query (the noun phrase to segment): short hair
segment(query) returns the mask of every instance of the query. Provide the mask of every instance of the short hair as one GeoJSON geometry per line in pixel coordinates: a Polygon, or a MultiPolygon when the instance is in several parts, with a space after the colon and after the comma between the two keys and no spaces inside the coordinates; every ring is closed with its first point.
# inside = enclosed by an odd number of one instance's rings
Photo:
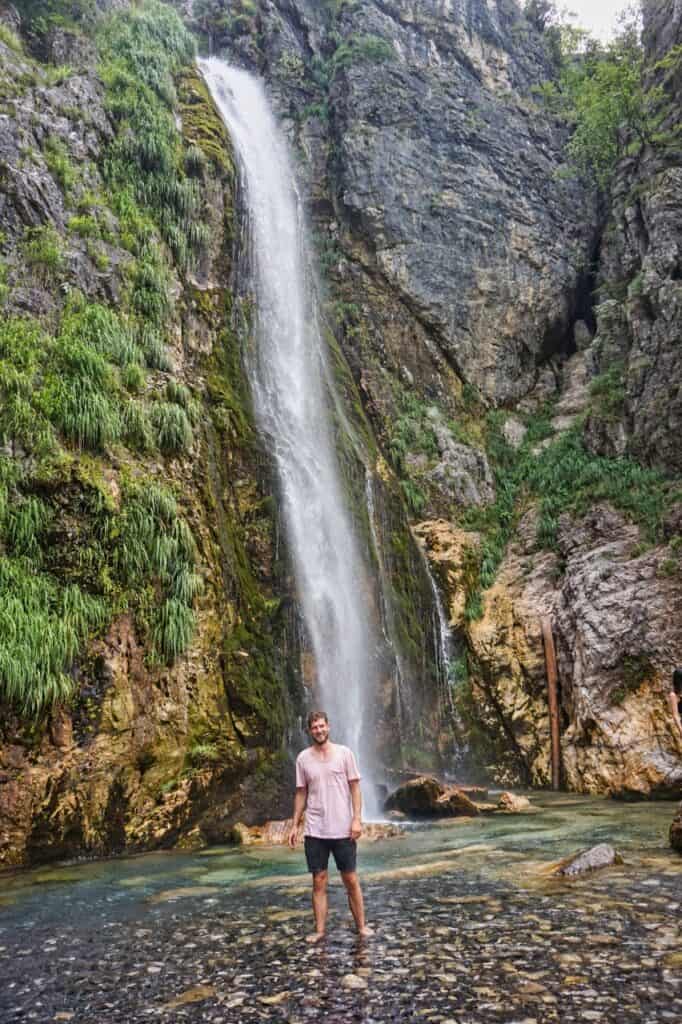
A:
{"type": "Polygon", "coordinates": [[[672,677],[674,690],[679,694],[682,695],[682,668],[676,668],[673,672],[672,677]]]}
{"type": "Polygon", "coordinates": [[[307,728],[310,729],[314,721],[322,718],[328,725],[329,721],[328,716],[326,712],[321,710],[314,710],[310,711],[307,717],[307,728]]]}

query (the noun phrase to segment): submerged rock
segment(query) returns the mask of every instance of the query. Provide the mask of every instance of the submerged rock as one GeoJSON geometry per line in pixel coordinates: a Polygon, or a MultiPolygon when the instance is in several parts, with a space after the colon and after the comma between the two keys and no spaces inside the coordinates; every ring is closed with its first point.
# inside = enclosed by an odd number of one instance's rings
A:
{"type": "Polygon", "coordinates": [[[682,853],[682,803],[680,803],[677,813],[670,827],[669,837],[671,847],[681,853],[682,853]]]}
{"type": "Polygon", "coordinates": [[[532,809],[531,801],[523,795],[518,795],[511,792],[503,792],[498,801],[498,809],[506,812],[517,813],[532,809]]]}
{"type": "MultiPolygon", "coordinates": [[[[292,819],[269,821],[260,826],[247,826],[240,822],[236,823],[232,830],[230,837],[233,842],[239,845],[283,845],[287,843],[292,824],[292,819]]],[[[385,823],[363,823],[361,841],[375,842],[380,839],[393,838],[403,835],[403,830],[396,825],[385,823]]],[[[300,828],[297,840],[298,845],[303,843],[304,827],[300,828]]]]}
{"type": "Polygon", "coordinates": [[[602,843],[580,853],[564,862],[554,872],[565,877],[573,877],[606,867],[623,863],[623,858],[608,844],[602,843]]]}

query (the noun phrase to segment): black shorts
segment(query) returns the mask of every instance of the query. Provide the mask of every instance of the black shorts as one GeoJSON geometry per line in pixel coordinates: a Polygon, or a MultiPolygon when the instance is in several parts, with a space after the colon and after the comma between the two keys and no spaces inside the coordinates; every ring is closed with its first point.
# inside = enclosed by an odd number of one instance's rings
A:
{"type": "Polygon", "coordinates": [[[308,836],[304,836],[304,842],[306,859],[309,871],[314,874],[327,870],[330,851],[332,853],[338,870],[343,873],[356,871],[357,844],[355,840],[348,838],[331,839],[308,836]]]}

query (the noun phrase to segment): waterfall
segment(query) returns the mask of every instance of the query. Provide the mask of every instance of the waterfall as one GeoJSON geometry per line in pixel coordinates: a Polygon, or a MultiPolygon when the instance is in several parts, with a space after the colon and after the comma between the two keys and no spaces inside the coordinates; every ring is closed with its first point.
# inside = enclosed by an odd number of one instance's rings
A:
{"type": "Polygon", "coordinates": [[[262,85],[249,74],[214,58],[200,61],[201,70],[231,136],[239,159],[241,181],[248,209],[248,254],[255,305],[254,340],[246,359],[258,426],[275,456],[284,522],[292,557],[299,600],[315,664],[315,702],[329,712],[333,738],[350,746],[360,757],[366,776],[373,773],[371,745],[373,729],[375,688],[369,581],[359,551],[342,483],[331,430],[329,377],[325,369],[325,349],[318,315],[309,241],[287,144],[271,110],[262,85]]]}

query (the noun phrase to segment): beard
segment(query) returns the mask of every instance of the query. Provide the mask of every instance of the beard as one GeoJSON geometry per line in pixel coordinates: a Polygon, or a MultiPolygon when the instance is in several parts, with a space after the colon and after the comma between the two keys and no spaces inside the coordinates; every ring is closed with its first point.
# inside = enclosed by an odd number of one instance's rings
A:
{"type": "Polygon", "coordinates": [[[329,732],[328,732],[322,737],[312,736],[313,742],[320,746],[324,744],[328,740],[329,732]]]}

